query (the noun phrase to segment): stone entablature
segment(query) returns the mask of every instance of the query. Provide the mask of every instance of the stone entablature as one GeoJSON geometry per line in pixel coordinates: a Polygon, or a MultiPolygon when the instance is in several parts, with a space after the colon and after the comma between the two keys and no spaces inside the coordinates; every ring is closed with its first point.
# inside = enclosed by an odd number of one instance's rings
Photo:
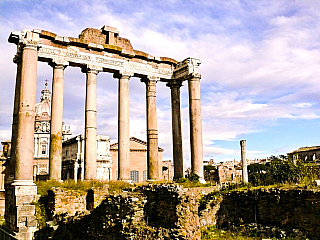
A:
{"type": "Polygon", "coordinates": [[[165,81],[169,81],[173,78],[183,80],[190,74],[194,75],[198,73],[198,67],[201,63],[201,59],[189,58],[179,62],[171,58],[154,56],[138,50],[134,50],[129,40],[124,38],[119,37],[119,33],[115,28],[104,26],[100,30],[89,28],[82,31],[78,38],[70,37],[61,37],[54,33],[48,31],[36,29],[32,30],[28,29],[21,31],[16,31],[12,32],[9,38],[9,42],[20,44],[32,44],[39,47],[38,57],[40,61],[61,63],[73,66],[87,67],[89,65],[94,68],[109,72],[113,72],[116,70],[127,73],[131,73],[138,77],[143,76],[151,77],[165,81]],[[114,41],[108,40],[112,34],[114,41]]]}
{"type": "Polygon", "coordinates": [[[112,72],[116,70],[123,72],[130,72],[137,76],[152,76],[158,79],[168,81],[172,78],[173,70],[177,63],[177,61],[173,59],[165,57],[156,57],[143,52],[133,49],[129,40],[120,37],[116,34],[105,30],[108,29],[105,25],[101,30],[93,29],[85,29],[79,36],[79,38],[67,37],[62,37],[50,32],[36,29],[32,30],[26,29],[22,31],[16,31],[12,32],[9,38],[9,42],[18,43],[27,38],[28,42],[36,43],[39,48],[38,57],[40,61],[45,61],[49,62],[54,61],[66,63],[70,65],[84,67],[91,65],[95,68],[103,68],[103,71],[112,72]],[[113,44],[107,44],[106,36],[115,35],[113,44]]]}

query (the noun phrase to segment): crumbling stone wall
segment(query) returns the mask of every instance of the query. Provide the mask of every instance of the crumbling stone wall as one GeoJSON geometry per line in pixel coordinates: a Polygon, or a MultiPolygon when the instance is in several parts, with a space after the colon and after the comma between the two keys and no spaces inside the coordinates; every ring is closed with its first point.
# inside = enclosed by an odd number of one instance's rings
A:
{"type": "Polygon", "coordinates": [[[248,229],[268,235],[272,235],[279,237],[289,236],[294,237],[304,236],[310,239],[320,239],[320,223],[319,219],[320,213],[320,192],[311,190],[301,190],[260,189],[256,190],[235,191],[224,194],[217,215],[217,225],[222,228],[231,229],[248,229]]]}
{"type": "Polygon", "coordinates": [[[320,239],[320,223],[318,219],[320,215],[320,192],[308,190],[289,190],[269,189],[245,190],[220,193],[215,191],[211,192],[206,189],[184,189],[176,185],[150,185],[129,189],[117,194],[108,194],[104,198],[102,193],[94,190],[94,198],[96,202],[96,195],[104,199],[97,207],[90,212],[86,210],[88,197],[64,192],[59,190],[55,192],[55,198],[62,198],[55,205],[60,212],[71,210],[69,206],[77,201],[78,210],[76,214],[71,217],[71,211],[68,217],[59,222],[59,226],[57,230],[44,231],[46,234],[37,233],[35,239],[71,239],[98,239],[174,239],[185,240],[201,238],[200,228],[212,225],[216,225],[220,228],[235,230],[243,230],[247,233],[255,233],[260,236],[275,237],[281,238],[285,236],[296,237],[307,237],[311,239],[320,239]]]}
{"type": "Polygon", "coordinates": [[[106,195],[109,192],[105,189],[99,190],[90,189],[86,192],[82,191],[66,190],[59,188],[54,188],[48,191],[48,207],[47,212],[51,221],[54,217],[54,216],[63,215],[66,217],[70,217],[80,213],[83,214],[87,214],[100,204],[104,200],[106,195]]]}
{"type": "Polygon", "coordinates": [[[186,240],[195,239],[200,239],[201,236],[198,213],[198,202],[196,198],[193,194],[188,194],[187,190],[183,189],[176,185],[151,185],[129,189],[119,194],[109,195],[90,214],[84,215],[77,215],[64,221],[61,221],[57,230],[52,230],[49,235],[47,230],[45,234],[37,233],[35,239],[49,239],[45,237],[52,237],[52,239],[70,239],[70,235],[74,239],[174,239],[186,240]]]}

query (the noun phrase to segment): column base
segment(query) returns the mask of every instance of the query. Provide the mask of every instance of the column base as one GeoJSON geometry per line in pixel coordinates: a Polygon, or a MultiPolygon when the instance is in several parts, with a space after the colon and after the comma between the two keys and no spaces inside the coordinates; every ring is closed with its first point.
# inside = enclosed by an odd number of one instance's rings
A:
{"type": "Polygon", "coordinates": [[[30,240],[33,238],[34,233],[37,229],[37,224],[35,207],[34,202],[38,201],[39,197],[37,194],[37,187],[32,180],[14,180],[12,184],[7,184],[5,191],[5,218],[7,226],[10,228],[16,239],[21,240],[19,239],[30,240]]]}

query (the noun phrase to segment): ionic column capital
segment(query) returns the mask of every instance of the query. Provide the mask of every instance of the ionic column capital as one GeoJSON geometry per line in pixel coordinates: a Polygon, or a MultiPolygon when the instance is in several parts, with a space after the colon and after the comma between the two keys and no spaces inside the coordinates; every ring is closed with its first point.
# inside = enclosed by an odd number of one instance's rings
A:
{"type": "Polygon", "coordinates": [[[186,78],[186,80],[191,81],[200,81],[201,77],[201,74],[197,73],[193,73],[189,74],[186,78]]]}
{"type": "Polygon", "coordinates": [[[48,64],[51,66],[55,69],[60,69],[64,70],[69,64],[69,62],[62,59],[52,59],[52,61],[48,64]]]}
{"type": "Polygon", "coordinates": [[[82,72],[85,73],[92,73],[97,75],[99,72],[103,71],[103,68],[101,66],[93,65],[86,65],[86,66],[82,68],[82,72]]]}
{"type": "Polygon", "coordinates": [[[28,49],[37,51],[38,49],[42,47],[42,43],[38,41],[36,41],[32,39],[31,40],[27,39],[22,39],[19,43],[19,48],[22,49],[28,49]]]}
{"type": "Polygon", "coordinates": [[[182,85],[183,87],[182,82],[183,81],[173,79],[165,85],[168,87],[170,87],[170,89],[173,88],[180,88],[182,85]]]}
{"type": "Polygon", "coordinates": [[[146,96],[147,98],[152,97],[156,98],[156,85],[157,81],[155,80],[147,80],[149,81],[145,81],[146,87],[146,96]]]}
{"type": "Polygon", "coordinates": [[[152,75],[147,75],[149,76],[145,76],[140,79],[140,81],[145,83],[148,86],[155,86],[158,81],[160,80],[160,77],[152,75]]]}
{"type": "Polygon", "coordinates": [[[130,79],[133,75],[134,77],[134,72],[133,72],[126,70],[119,70],[118,73],[114,73],[113,77],[118,79],[125,78],[130,79]]]}

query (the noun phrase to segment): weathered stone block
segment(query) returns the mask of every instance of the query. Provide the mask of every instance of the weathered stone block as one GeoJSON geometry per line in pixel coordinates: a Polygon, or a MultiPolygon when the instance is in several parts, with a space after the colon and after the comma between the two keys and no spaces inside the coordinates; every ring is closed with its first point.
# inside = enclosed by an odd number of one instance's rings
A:
{"type": "Polygon", "coordinates": [[[35,206],[33,205],[21,205],[23,206],[18,206],[17,211],[17,215],[20,216],[25,216],[34,215],[35,213],[35,206]]]}
{"type": "Polygon", "coordinates": [[[29,195],[36,196],[37,194],[37,186],[15,186],[15,191],[14,189],[15,195],[16,196],[24,196],[29,195]]]}
{"type": "Polygon", "coordinates": [[[26,226],[29,227],[36,227],[37,225],[37,223],[36,216],[28,216],[27,219],[26,226]]]}

